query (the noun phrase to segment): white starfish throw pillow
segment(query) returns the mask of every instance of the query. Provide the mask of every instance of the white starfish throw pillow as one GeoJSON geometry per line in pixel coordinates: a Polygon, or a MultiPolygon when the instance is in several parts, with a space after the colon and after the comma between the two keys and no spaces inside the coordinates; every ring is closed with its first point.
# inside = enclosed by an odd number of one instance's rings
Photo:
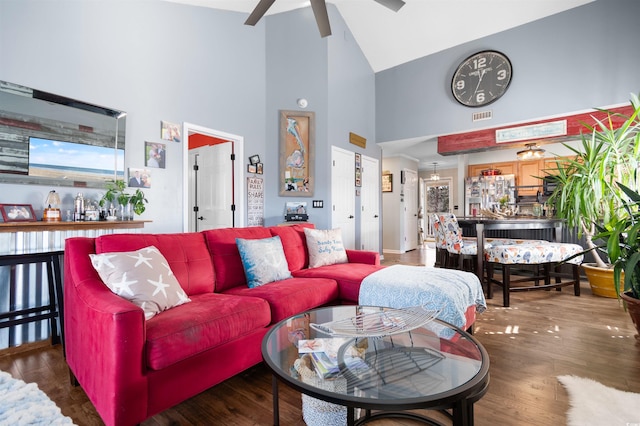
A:
{"type": "Polygon", "coordinates": [[[163,311],[190,301],[188,297],[173,274],[166,259],[155,246],[150,246],[139,250],[130,252],[116,252],[90,255],[92,264],[102,280],[113,293],[130,301],[143,309],[147,320],[163,311]]]}

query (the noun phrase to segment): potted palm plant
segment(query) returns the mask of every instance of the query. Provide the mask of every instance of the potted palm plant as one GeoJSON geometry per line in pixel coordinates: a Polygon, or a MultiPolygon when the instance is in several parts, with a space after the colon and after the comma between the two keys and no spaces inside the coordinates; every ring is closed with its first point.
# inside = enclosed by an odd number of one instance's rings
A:
{"type": "MultiPolygon", "coordinates": [[[[594,124],[584,124],[585,129],[581,135],[581,144],[576,148],[568,144],[562,144],[575,155],[555,160],[555,167],[544,171],[557,183],[556,188],[549,198],[548,203],[553,204],[558,218],[566,219],[568,227],[577,228],[578,236],[584,236],[588,250],[593,251],[598,246],[594,238],[597,231],[596,225],[610,222],[621,210],[623,192],[617,184],[619,182],[628,187],[638,190],[638,180],[635,172],[640,160],[640,101],[637,95],[631,94],[631,103],[633,110],[630,117],[604,110],[606,118],[601,120],[594,117],[594,124]],[[623,121],[619,126],[613,123],[623,121]]],[[[617,293],[613,279],[613,271],[607,259],[603,259],[594,252],[595,264],[583,264],[593,293],[597,295],[616,298],[617,293]],[[604,276],[604,283],[598,282],[596,278],[604,276]]]]}
{"type": "Polygon", "coordinates": [[[619,186],[626,196],[622,202],[622,211],[603,227],[600,227],[600,233],[595,237],[605,241],[606,245],[598,247],[605,251],[614,268],[614,282],[619,282],[623,277],[623,288],[616,287],[617,294],[624,302],[638,333],[635,338],[640,340],[640,225],[640,193],[621,184],[619,186]]]}
{"type": "Polygon", "coordinates": [[[146,208],[145,204],[148,202],[142,190],[138,189],[132,194],[126,192],[126,182],[123,180],[108,181],[106,185],[107,190],[99,202],[100,207],[112,208],[115,201],[119,204],[121,212],[120,214],[122,220],[132,219],[132,215],[127,214],[126,210],[131,207],[134,213],[139,215],[143,213],[146,208]]]}

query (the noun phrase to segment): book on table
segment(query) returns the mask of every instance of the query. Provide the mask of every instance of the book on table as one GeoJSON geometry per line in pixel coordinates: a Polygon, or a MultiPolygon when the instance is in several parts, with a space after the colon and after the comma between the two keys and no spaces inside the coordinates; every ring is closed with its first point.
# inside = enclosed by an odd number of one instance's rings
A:
{"type": "MultiPolygon", "coordinates": [[[[316,372],[320,378],[324,379],[337,376],[340,372],[340,366],[338,356],[338,352],[343,345],[348,344],[355,339],[352,338],[316,338],[318,339],[299,340],[298,352],[302,354],[309,354],[313,363],[316,372]]],[[[351,369],[367,367],[362,358],[363,351],[353,345],[344,351],[344,364],[351,369]]]]}

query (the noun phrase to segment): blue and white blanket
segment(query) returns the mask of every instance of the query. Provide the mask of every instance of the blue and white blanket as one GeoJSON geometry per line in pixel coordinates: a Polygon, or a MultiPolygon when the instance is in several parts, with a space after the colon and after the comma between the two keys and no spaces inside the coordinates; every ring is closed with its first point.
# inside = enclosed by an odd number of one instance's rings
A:
{"type": "MultiPolygon", "coordinates": [[[[378,271],[366,277],[362,282],[359,294],[359,304],[366,306],[380,306],[394,308],[400,308],[422,306],[429,310],[440,310],[438,318],[463,329],[466,323],[465,313],[470,306],[475,306],[478,313],[483,312],[486,308],[486,302],[480,281],[475,274],[467,272],[449,269],[402,265],[394,265],[378,271]]],[[[453,336],[453,330],[443,330],[442,337],[449,337],[453,336]]]]}

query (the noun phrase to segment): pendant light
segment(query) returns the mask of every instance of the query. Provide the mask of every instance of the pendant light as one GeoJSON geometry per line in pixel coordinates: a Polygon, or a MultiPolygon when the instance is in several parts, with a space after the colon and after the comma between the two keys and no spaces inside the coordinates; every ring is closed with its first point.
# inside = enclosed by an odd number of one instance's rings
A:
{"type": "Polygon", "coordinates": [[[435,181],[441,180],[440,179],[440,177],[438,173],[437,172],[437,162],[434,162],[433,165],[433,172],[430,177],[430,180],[435,181]]]}
{"type": "Polygon", "coordinates": [[[517,160],[531,160],[540,159],[544,157],[545,150],[538,147],[536,143],[530,143],[525,145],[526,149],[517,152],[517,160]]]}

